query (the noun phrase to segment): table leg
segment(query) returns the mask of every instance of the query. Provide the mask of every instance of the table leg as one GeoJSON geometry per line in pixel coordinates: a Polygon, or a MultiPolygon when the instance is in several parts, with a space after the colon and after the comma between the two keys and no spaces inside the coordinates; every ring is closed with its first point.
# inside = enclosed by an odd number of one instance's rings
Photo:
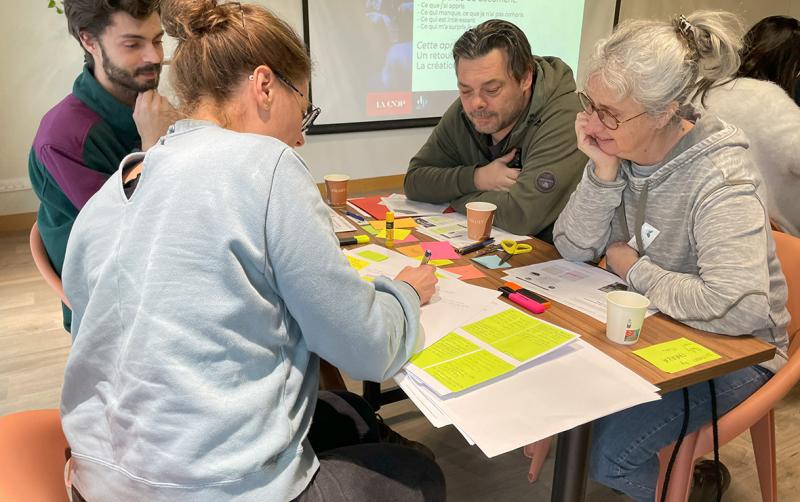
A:
{"type": "Polygon", "coordinates": [[[558,436],[551,502],[584,502],[585,492],[587,477],[587,468],[590,448],[591,422],[561,433],[558,436]]]}

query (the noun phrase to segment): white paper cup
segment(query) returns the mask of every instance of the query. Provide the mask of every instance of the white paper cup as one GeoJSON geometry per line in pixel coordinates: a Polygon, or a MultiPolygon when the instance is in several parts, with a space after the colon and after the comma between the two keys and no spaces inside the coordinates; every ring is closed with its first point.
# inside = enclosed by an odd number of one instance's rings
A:
{"type": "Polygon", "coordinates": [[[634,292],[626,291],[613,291],[606,294],[607,304],[607,322],[606,335],[612,342],[623,344],[632,344],[638,341],[647,309],[650,304],[650,300],[644,296],[634,292]]]}
{"type": "Polygon", "coordinates": [[[471,202],[466,204],[467,214],[467,228],[468,238],[475,241],[483,241],[490,237],[494,217],[497,207],[495,204],[484,202],[471,202]]]}
{"type": "Polygon", "coordinates": [[[329,174],[324,177],[328,202],[332,207],[345,207],[347,200],[347,186],[350,178],[348,175],[338,174],[329,174]]]}

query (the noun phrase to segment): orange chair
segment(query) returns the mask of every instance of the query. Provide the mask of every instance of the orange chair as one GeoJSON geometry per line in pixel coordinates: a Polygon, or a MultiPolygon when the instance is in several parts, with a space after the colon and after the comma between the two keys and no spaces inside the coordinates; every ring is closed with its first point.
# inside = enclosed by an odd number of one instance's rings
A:
{"type": "MultiPolygon", "coordinates": [[[[800,259],[800,238],[783,233],[773,231],[777,253],[789,287],[787,306],[792,318],[788,331],[790,338],[790,361],[762,387],[741,404],[719,419],[718,426],[719,444],[724,444],[749,429],[751,436],[763,502],[777,502],[777,468],[776,461],[774,407],[800,380],[800,356],[798,352],[800,325],[800,259]]],[[[712,424],[707,424],[695,433],[686,436],[674,463],[666,500],[670,502],[685,502],[688,498],[694,464],[697,459],[713,451],[712,424]]],[[[660,472],[656,500],[660,500],[660,491],[670,457],[674,448],[674,443],[659,451],[660,472]]]]}
{"type": "Polygon", "coordinates": [[[71,306],[64,293],[61,279],[55,271],[52,266],[38,229],[38,224],[34,222],[29,237],[31,253],[36,267],[49,286],[58,294],[61,300],[71,310],[71,306]]]}
{"type": "MultiPolygon", "coordinates": [[[[721,418],[718,423],[719,444],[723,444],[738,436],[746,429],[750,429],[763,500],[773,502],[777,501],[777,480],[773,406],[788,393],[800,379],[800,358],[797,354],[800,344],[800,281],[800,238],[773,230],[777,253],[789,288],[787,305],[791,318],[787,331],[790,338],[790,361],[765,385],[737,407],[721,418]]],[[[700,457],[713,451],[712,425],[708,424],[695,433],[686,437],[673,467],[667,500],[671,502],[685,502],[688,498],[694,463],[700,457]]],[[[549,437],[524,447],[523,452],[531,461],[528,477],[531,483],[536,481],[553,439],[549,437]]],[[[674,447],[674,443],[659,451],[660,471],[656,500],[660,500],[660,492],[668,463],[674,447]]]]}
{"type": "Polygon", "coordinates": [[[65,463],[65,450],[68,446],[62,431],[59,410],[49,409],[16,413],[0,417],[0,499],[4,502],[68,502],[68,498],[64,479],[65,463]]]}

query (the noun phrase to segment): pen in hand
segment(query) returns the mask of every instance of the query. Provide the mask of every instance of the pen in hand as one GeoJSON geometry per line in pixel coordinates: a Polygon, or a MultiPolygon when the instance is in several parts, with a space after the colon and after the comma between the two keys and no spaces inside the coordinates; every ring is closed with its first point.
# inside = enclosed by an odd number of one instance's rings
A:
{"type": "Polygon", "coordinates": [[[421,265],[425,265],[428,264],[431,258],[432,254],[431,250],[426,250],[424,255],[421,261],[421,265]]]}

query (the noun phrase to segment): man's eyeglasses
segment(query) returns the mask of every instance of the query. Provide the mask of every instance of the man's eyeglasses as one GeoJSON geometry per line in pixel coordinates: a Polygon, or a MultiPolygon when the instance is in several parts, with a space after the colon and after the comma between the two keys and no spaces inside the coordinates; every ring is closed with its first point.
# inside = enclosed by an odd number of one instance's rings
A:
{"type": "Polygon", "coordinates": [[[620,125],[639,117],[648,112],[644,111],[634,116],[624,120],[620,120],[610,112],[597,107],[590,97],[583,92],[577,92],[581,104],[585,112],[590,115],[596,112],[599,120],[606,127],[611,130],[615,130],[619,128],[620,125]]]}
{"type": "MultiPolygon", "coordinates": [[[[303,116],[301,127],[301,132],[306,132],[308,129],[314,122],[321,112],[320,108],[315,106],[309,101],[308,107],[303,116]]],[[[280,73],[276,71],[274,73],[276,77],[288,86],[302,97],[305,97],[304,93],[299,90],[294,84],[280,73]]]]}

